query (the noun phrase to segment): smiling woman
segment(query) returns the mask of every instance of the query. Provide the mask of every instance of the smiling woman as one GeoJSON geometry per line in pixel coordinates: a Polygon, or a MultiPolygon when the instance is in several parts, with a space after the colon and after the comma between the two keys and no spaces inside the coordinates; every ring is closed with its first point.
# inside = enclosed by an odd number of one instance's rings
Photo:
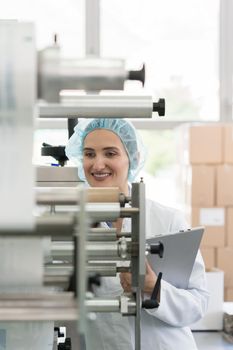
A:
{"type": "Polygon", "coordinates": [[[122,163],[121,168],[121,173],[125,167],[126,155],[128,159],[128,164],[127,181],[133,182],[144,165],[146,157],[146,150],[139,134],[130,121],[127,121],[123,119],[99,118],[100,119],[82,120],[74,129],[74,133],[70,139],[66,147],[66,154],[68,158],[74,161],[78,166],[78,173],[81,180],[88,182],[86,176],[87,175],[84,170],[84,159],[86,165],[86,158],[100,159],[100,154],[105,155],[105,159],[110,159],[114,158],[113,162],[116,163],[116,159],[121,159],[122,163]],[[89,148],[87,154],[86,152],[87,148],[89,148]],[[110,152],[109,147],[113,150],[110,152]]]}
{"type": "Polygon", "coordinates": [[[83,166],[85,175],[88,182],[92,187],[118,187],[124,194],[128,195],[128,181],[129,159],[125,149],[121,141],[117,135],[111,131],[102,129],[98,129],[89,133],[84,140],[83,159],[83,166]]]}
{"type": "MultiPolygon", "coordinates": [[[[124,119],[98,118],[100,119],[84,120],[75,127],[74,132],[67,145],[66,152],[69,159],[75,160],[78,165],[79,177],[93,187],[119,187],[126,195],[130,194],[130,183],[134,181],[144,164],[145,156],[145,149],[140,140],[139,134],[130,122],[124,119]]],[[[197,350],[189,325],[202,317],[207,308],[208,294],[206,289],[205,270],[200,252],[196,259],[187,289],[180,289],[162,279],[160,293],[161,303],[159,308],[149,310],[141,309],[141,350],[166,349],[197,350]]],[[[86,332],[86,350],[120,349],[134,350],[134,323],[131,317],[110,313],[97,313],[95,322],[90,323],[86,332]]],[[[145,225],[145,231],[146,239],[158,234],[178,231],[188,227],[182,215],[176,210],[161,205],[152,200],[146,198],[145,207],[146,216],[145,225]]],[[[123,292],[132,292],[131,272],[118,273],[116,277],[101,277],[101,284],[94,289],[96,297],[120,297],[123,292]]],[[[157,279],[157,274],[145,259],[146,271],[143,289],[146,298],[150,297],[157,279]]],[[[120,232],[131,232],[131,218],[118,218],[116,222],[112,223],[120,232]]],[[[106,222],[100,222],[100,226],[106,228],[110,225],[106,222]]]]}

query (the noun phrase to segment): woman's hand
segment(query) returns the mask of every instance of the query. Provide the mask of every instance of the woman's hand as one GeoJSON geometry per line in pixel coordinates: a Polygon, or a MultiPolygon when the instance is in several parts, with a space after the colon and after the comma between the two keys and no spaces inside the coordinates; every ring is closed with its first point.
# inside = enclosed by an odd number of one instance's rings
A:
{"type": "MultiPolygon", "coordinates": [[[[154,288],[157,278],[156,274],[155,273],[150,266],[147,260],[146,261],[146,270],[145,281],[143,291],[146,293],[151,294],[154,288]]],[[[120,282],[125,292],[131,292],[132,290],[132,280],[131,273],[120,273],[120,282]]]]}

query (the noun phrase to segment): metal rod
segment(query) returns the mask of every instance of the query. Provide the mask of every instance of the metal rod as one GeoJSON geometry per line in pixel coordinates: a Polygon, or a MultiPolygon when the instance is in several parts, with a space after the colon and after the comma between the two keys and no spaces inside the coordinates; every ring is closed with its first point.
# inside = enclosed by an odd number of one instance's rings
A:
{"type": "Polygon", "coordinates": [[[88,258],[90,259],[94,257],[99,258],[112,258],[119,257],[118,252],[118,245],[116,241],[116,243],[108,242],[99,242],[91,243],[88,242],[86,247],[87,251],[88,258]]]}
{"type": "Polygon", "coordinates": [[[126,238],[131,238],[132,234],[131,232],[117,232],[117,238],[125,237],[126,238]]]}
{"type": "Polygon", "coordinates": [[[75,301],[73,294],[69,293],[45,292],[37,293],[28,291],[27,293],[16,293],[10,292],[0,293],[0,321],[34,321],[57,320],[78,320],[78,310],[76,306],[75,301]]]}
{"type": "Polygon", "coordinates": [[[132,208],[121,208],[120,213],[120,215],[122,218],[127,217],[131,217],[131,215],[139,213],[139,208],[134,208],[130,207],[132,208]]]}
{"type": "Polygon", "coordinates": [[[120,310],[120,300],[118,299],[108,299],[94,298],[92,299],[86,300],[86,307],[89,312],[119,312],[120,310]]]}
{"type": "Polygon", "coordinates": [[[92,241],[96,242],[101,241],[115,241],[117,240],[117,236],[116,233],[109,233],[105,232],[107,233],[96,233],[88,234],[87,239],[88,241],[92,241]]]}
{"type": "MultiPolygon", "coordinates": [[[[74,270],[73,265],[71,264],[64,264],[60,263],[62,264],[50,264],[45,266],[44,271],[45,271],[44,276],[44,281],[49,282],[59,282],[57,283],[67,282],[74,270]]],[[[86,268],[87,271],[93,273],[97,273],[101,275],[102,276],[116,276],[117,273],[122,272],[130,272],[130,266],[119,266],[114,262],[106,262],[93,261],[89,262],[86,268]]]]}
{"type": "Polygon", "coordinates": [[[67,236],[71,237],[73,234],[75,225],[77,220],[75,216],[71,214],[65,213],[67,214],[58,214],[50,215],[48,214],[35,218],[35,226],[34,230],[27,231],[23,230],[6,230],[8,229],[0,230],[0,236],[8,236],[6,237],[15,236],[45,236],[67,236]]]}
{"type": "Polygon", "coordinates": [[[85,47],[86,55],[88,56],[92,55],[95,56],[99,56],[100,54],[100,1],[98,0],[86,0],[85,16],[86,20],[85,27],[85,35],[86,33],[85,42],[86,46],[85,47]]]}
{"type": "Polygon", "coordinates": [[[152,118],[153,104],[152,96],[142,96],[144,95],[136,96],[114,95],[87,95],[83,96],[75,96],[75,104],[61,104],[57,103],[43,104],[39,104],[39,114],[40,118],[75,118],[80,116],[83,118],[93,118],[100,115],[106,118],[152,118]]]}
{"type": "MultiPolygon", "coordinates": [[[[37,204],[44,205],[75,205],[80,202],[80,187],[35,187],[36,194],[36,198],[37,204]]],[[[111,188],[105,187],[107,188],[91,188],[84,190],[87,194],[87,203],[121,203],[130,200],[121,193],[120,193],[118,188],[111,188]]]]}

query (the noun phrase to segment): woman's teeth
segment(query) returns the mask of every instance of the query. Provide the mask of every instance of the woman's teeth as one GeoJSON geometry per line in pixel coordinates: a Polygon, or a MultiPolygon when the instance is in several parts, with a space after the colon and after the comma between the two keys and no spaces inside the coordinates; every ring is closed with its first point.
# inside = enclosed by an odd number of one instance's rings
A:
{"type": "Polygon", "coordinates": [[[103,173],[99,174],[93,173],[93,176],[97,178],[104,178],[110,175],[108,174],[110,173],[103,173]]]}

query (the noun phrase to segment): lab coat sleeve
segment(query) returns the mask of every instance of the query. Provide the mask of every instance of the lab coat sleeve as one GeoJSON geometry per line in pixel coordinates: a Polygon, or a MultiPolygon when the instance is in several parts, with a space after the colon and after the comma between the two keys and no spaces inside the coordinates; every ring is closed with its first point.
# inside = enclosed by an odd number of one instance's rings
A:
{"type": "MultiPolygon", "coordinates": [[[[189,284],[187,289],[179,289],[164,280],[161,281],[160,300],[160,304],[158,308],[146,310],[147,313],[174,327],[181,327],[188,326],[202,318],[207,310],[209,297],[209,293],[207,289],[205,269],[204,263],[200,252],[198,252],[190,278],[189,284]]],[[[177,230],[188,228],[183,216],[178,213],[172,218],[170,225],[169,230],[174,232],[177,230]]]]}
{"type": "Polygon", "coordinates": [[[145,310],[151,315],[172,326],[179,327],[188,326],[203,317],[207,309],[208,305],[209,294],[206,287],[206,281],[203,261],[200,253],[198,253],[190,279],[189,285],[187,290],[183,289],[179,289],[162,279],[161,285],[160,300],[160,305],[157,309],[145,310]]]}

